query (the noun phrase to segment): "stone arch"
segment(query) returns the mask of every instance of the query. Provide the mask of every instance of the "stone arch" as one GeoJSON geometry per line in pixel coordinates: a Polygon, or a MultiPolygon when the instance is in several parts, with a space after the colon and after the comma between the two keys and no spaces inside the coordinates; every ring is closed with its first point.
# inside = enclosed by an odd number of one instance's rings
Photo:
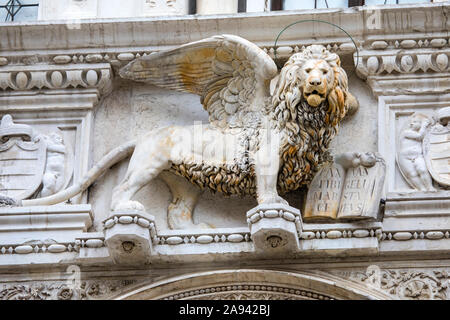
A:
{"type": "Polygon", "coordinates": [[[227,269],[193,273],[173,277],[135,288],[127,292],[117,295],[114,299],[123,300],[190,299],[212,299],[235,300],[256,299],[260,300],[269,299],[313,300],[344,299],[356,300],[365,299],[392,299],[392,297],[380,291],[355,282],[343,279],[327,273],[315,272],[300,272],[257,269],[227,269]]]}

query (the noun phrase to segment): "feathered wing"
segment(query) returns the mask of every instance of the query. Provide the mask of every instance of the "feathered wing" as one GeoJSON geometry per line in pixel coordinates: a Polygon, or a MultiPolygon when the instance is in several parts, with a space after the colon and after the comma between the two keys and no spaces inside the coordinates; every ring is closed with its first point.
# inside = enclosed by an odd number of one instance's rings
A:
{"type": "Polygon", "coordinates": [[[209,119],[211,123],[221,128],[227,128],[245,125],[245,121],[252,118],[264,109],[264,99],[269,96],[269,81],[278,74],[277,68],[273,60],[262,50],[254,44],[240,37],[231,35],[220,35],[183,45],[175,49],[156,53],[138,58],[131,62],[120,70],[120,77],[150,83],[161,87],[200,95],[203,106],[209,113],[209,119]]]}

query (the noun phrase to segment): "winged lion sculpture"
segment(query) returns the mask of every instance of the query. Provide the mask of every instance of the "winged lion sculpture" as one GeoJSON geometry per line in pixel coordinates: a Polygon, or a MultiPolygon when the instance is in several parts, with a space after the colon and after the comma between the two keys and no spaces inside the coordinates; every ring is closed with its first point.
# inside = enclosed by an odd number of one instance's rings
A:
{"type": "Polygon", "coordinates": [[[209,124],[200,126],[173,126],[152,130],[138,140],[127,143],[112,150],[93,167],[80,182],[65,190],[49,197],[22,201],[23,205],[53,204],[64,201],[88,188],[103,172],[116,163],[132,154],[126,174],[122,182],[113,189],[111,211],[145,210],[142,204],[131,199],[141,188],[158,176],[165,180],[174,195],[168,210],[168,224],[171,229],[205,227],[205,224],[195,225],[192,219],[192,213],[201,190],[208,189],[228,195],[254,195],[259,203],[288,203],[280,196],[310,182],[326,157],[326,152],[331,140],[336,134],[340,123],[350,108],[356,108],[355,99],[348,91],[347,76],[340,64],[339,56],[320,45],[309,46],[301,52],[293,54],[279,72],[275,63],[264,51],[254,44],[240,37],[232,35],[220,35],[183,45],[175,49],[140,57],[134,60],[120,70],[121,77],[153,84],[160,87],[197,94],[201,97],[201,103],[209,115],[209,124]],[[275,85],[271,95],[270,84],[272,79],[275,85]]]}

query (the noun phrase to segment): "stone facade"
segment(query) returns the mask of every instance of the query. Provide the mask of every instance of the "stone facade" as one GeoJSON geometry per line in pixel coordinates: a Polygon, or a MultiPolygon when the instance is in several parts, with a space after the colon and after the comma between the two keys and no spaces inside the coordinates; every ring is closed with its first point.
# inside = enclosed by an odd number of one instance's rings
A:
{"type": "MultiPolygon", "coordinates": [[[[124,19],[107,13],[99,0],[91,16],[63,16],[67,21],[1,24],[0,47],[0,163],[1,201],[0,216],[0,299],[417,299],[449,299],[450,249],[450,127],[448,3],[317,10],[194,16],[187,15],[187,1],[146,1],[147,9],[135,9],[145,16],[161,15],[154,7],[169,6],[170,17],[124,19]],[[322,168],[309,185],[282,196],[290,203],[258,203],[252,196],[228,197],[207,191],[198,194],[190,187],[169,190],[163,176],[150,181],[133,197],[147,210],[110,210],[113,192],[125,176],[129,160],[125,155],[116,164],[102,158],[111,150],[169,125],[185,126],[208,121],[208,113],[202,109],[198,96],[125,79],[120,71],[132,61],[144,61],[156,53],[219,34],[237,35],[253,43],[281,68],[290,57],[312,45],[321,45],[331,54],[337,54],[348,77],[349,92],[357,99],[359,107],[355,113],[344,118],[328,152],[335,160],[322,168]],[[194,210],[193,223],[200,228],[172,228],[167,212],[181,204],[194,210]],[[53,205],[39,205],[39,199],[57,194],[83,184],[75,195],[53,205]],[[90,180],[91,168],[105,166],[107,172],[90,180]],[[349,34],[351,39],[341,30],[319,20],[336,24],[349,34]],[[94,18],[110,16],[111,20],[88,20],[94,18]]],[[[58,12],[49,1],[42,1],[40,20],[53,19],[58,12]]],[[[184,186],[178,176],[171,183],[184,186]]]]}

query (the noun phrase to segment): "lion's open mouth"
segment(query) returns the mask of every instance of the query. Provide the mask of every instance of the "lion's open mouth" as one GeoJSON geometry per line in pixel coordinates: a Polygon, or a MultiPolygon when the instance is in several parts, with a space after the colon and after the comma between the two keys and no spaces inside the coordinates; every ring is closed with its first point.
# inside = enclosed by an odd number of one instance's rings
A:
{"type": "Polygon", "coordinates": [[[316,90],[313,90],[309,92],[304,92],[304,96],[307,100],[308,104],[314,107],[318,106],[325,98],[324,99],[324,94],[316,90]]]}
{"type": "Polygon", "coordinates": [[[316,90],[312,90],[314,91],[306,92],[305,93],[306,98],[310,96],[311,95],[318,95],[322,97],[323,97],[323,94],[316,90]]]}

